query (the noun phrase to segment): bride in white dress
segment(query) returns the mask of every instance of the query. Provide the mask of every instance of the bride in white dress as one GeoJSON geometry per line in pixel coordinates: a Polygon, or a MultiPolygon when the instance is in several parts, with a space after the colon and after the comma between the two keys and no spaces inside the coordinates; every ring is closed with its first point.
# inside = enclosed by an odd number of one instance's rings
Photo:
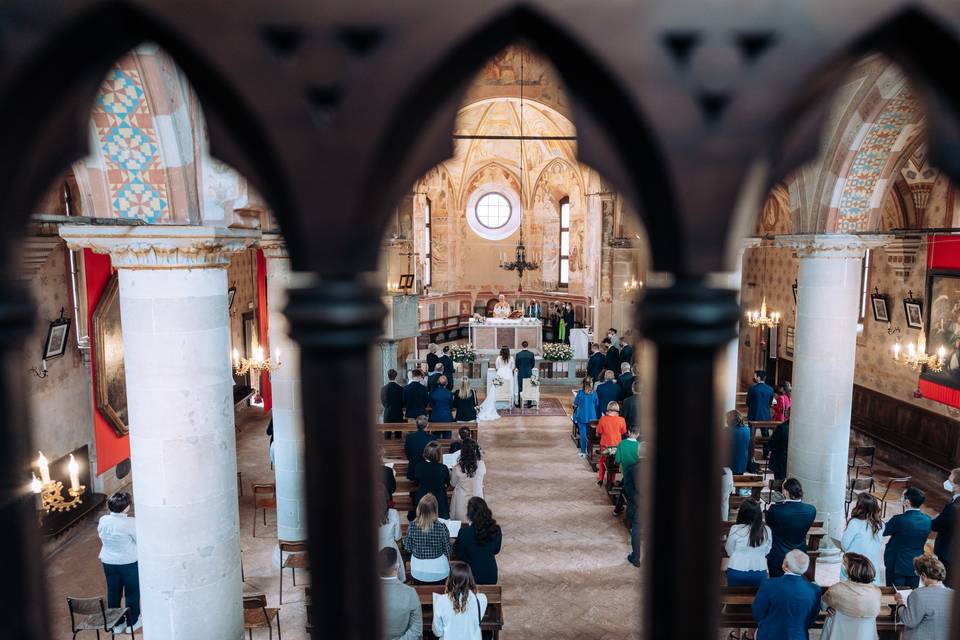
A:
{"type": "Polygon", "coordinates": [[[509,389],[510,407],[514,404],[516,399],[515,374],[515,364],[514,359],[510,354],[509,348],[503,346],[495,363],[496,373],[503,381],[503,387],[509,389]]]}

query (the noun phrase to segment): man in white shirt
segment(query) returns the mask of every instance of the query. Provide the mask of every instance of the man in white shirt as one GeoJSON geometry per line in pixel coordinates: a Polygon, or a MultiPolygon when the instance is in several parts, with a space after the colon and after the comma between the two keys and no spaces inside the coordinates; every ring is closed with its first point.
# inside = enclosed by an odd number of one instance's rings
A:
{"type": "Polygon", "coordinates": [[[140,596],[137,555],[135,519],[127,515],[130,505],[130,494],[125,492],[117,492],[108,499],[107,504],[110,513],[101,517],[98,524],[98,533],[102,542],[102,547],[99,557],[103,565],[107,588],[107,607],[118,609],[121,605],[121,598],[125,596],[126,606],[129,610],[125,622],[114,627],[114,633],[123,633],[130,628],[134,630],[141,628],[140,611],[140,596]]]}

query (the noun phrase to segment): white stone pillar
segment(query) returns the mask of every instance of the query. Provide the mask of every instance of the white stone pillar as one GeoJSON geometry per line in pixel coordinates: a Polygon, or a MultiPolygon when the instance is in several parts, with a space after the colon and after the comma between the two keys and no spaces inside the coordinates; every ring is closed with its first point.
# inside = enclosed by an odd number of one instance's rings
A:
{"type": "MultiPolygon", "coordinates": [[[[276,480],[277,520],[278,539],[285,541],[306,541],[307,535],[304,452],[304,435],[302,405],[300,355],[299,346],[289,336],[287,319],[283,312],[287,302],[287,291],[293,286],[299,286],[298,275],[292,272],[289,256],[281,238],[277,234],[264,235],[261,245],[266,261],[267,292],[269,315],[268,335],[271,352],[274,356],[279,347],[281,355],[281,366],[271,373],[273,404],[272,413],[274,433],[274,465],[276,480]]],[[[274,555],[274,563],[279,567],[280,559],[279,546],[274,555]]]]}
{"type": "MultiPolygon", "coordinates": [[[[723,378],[724,391],[723,396],[725,412],[736,409],[736,399],[739,377],[739,358],[740,330],[743,326],[738,323],[738,336],[729,343],[724,355],[723,378]]],[[[734,271],[716,274],[711,283],[715,286],[735,290],[737,294],[737,301],[739,305],[742,285],[743,263],[745,249],[759,246],[760,238],[747,238],[742,241],[736,256],[734,271]]]]}
{"type": "Polygon", "coordinates": [[[120,302],[129,421],[144,635],[146,640],[184,640],[202,635],[233,640],[243,638],[235,429],[233,407],[226,269],[230,252],[245,249],[260,233],[203,227],[98,227],[70,225],[60,229],[70,248],[83,247],[110,254],[113,266],[119,270],[120,302]]]}
{"type": "Polygon", "coordinates": [[[882,238],[844,235],[783,236],[777,240],[779,245],[796,249],[800,262],[798,279],[796,332],[787,475],[798,479],[804,488],[804,500],[816,505],[818,519],[822,519],[832,539],[840,540],[845,522],[844,500],[846,485],[858,317],[861,289],[861,262],[866,248],[882,244],[882,238]]]}

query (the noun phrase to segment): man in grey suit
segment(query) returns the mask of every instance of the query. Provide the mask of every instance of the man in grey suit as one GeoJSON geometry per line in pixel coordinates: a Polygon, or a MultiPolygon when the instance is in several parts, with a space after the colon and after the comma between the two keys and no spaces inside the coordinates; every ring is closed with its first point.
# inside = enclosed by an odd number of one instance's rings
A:
{"type": "Polygon", "coordinates": [[[385,638],[392,640],[418,640],[422,633],[422,612],[416,590],[400,582],[397,576],[397,569],[400,558],[398,551],[392,547],[385,547],[379,551],[378,565],[383,591],[383,614],[385,638]]]}
{"type": "Polygon", "coordinates": [[[516,404],[519,408],[519,393],[523,388],[524,380],[528,379],[532,376],[532,372],[535,366],[535,356],[532,352],[528,350],[528,341],[523,341],[521,350],[516,353],[515,360],[515,366],[517,371],[518,385],[518,395],[516,404]]]}

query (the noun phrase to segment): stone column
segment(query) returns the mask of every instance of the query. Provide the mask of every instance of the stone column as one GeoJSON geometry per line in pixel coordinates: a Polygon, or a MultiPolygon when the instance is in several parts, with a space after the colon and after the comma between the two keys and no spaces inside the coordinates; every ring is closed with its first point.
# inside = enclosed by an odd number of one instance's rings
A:
{"type": "MultiPolygon", "coordinates": [[[[276,480],[277,518],[278,539],[285,541],[303,541],[307,539],[307,530],[304,457],[304,442],[301,385],[300,353],[299,346],[289,336],[287,319],[283,312],[287,302],[287,292],[297,280],[304,279],[291,271],[290,259],[282,239],[276,234],[264,235],[261,245],[266,260],[269,319],[268,333],[271,352],[274,357],[279,347],[281,355],[281,366],[271,373],[273,400],[272,414],[274,430],[274,465],[276,480]]],[[[275,565],[280,565],[279,546],[274,557],[275,565]]]]}
{"type": "Polygon", "coordinates": [[[867,248],[884,244],[879,236],[813,235],[780,237],[777,245],[796,249],[800,259],[797,299],[797,316],[787,475],[799,479],[804,489],[804,500],[814,504],[832,539],[840,540],[845,520],[844,500],[846,485],[858,317],[861,289],[861,261],[867,248]]]}
{"type": "Polygon", "coordinates": [[[368,382],[378,369],[370,349],[382,334],[386,311],[379,288],[367,285],[361,273],[354,279],[343,279],[343,273],[322,274],[312,287],[291,290],[286,311],[293,338],[300,344],[302,379],[319,383],[304,395],[305,446],[311,575],[318,579],[314,586],[313,619],[323,621],[322,638],[381,638],[379,580],[376,576],[377,526],[376,488],[379,481],[375,454],[374,419],[368,382]],[[329,383],[333,381],[360,381],[353,384],[329,383]]]}
{"type": "Polygon", "coordinates": [[[656,346],[655,433],[651,439],[656,451],[646,466],[652,470],[652,491],[640,490],[639,501],[645,513],[641,521],[647,523],[643,557],[646,581],[642,591],[646,601],[641,608],[646,638],[716,638],[718,609],[712,605],[719,597],[719,571],[703,571],[717,565],[717,547],[702,542],[720,537],[719,506],[721,466],[730,447],[721,438],[719,413],[723,399],[719,376],[723,370],[720,354],[734,335],[738,311],[733,291],[711,287],[699,280],[679,278],[671,287],[649,289],[641,302],[642,333],[656,346]],[[677,473],[677,461],[682,458],[684,468],[702,470],[697,473],[677,473]],[[678,576],[700,576],[680,587],[678,576]]]}
{"type": "Polygon", "coordinates": [[[108,254],[119,273],[120,300],[143,617],[146,640],[179,640],[196,636],[199,630],[210,637],[238,640],[243,637],[235,429],[233,407],[226,269],[231,252],[244,250],[260,233],[207,227],[108,227],[67,225],[59,231],[71,248],[84,247],[108,254]]]}
{"type": "MultiPolygon", "coordinates": [[[[724,411],[736,409],[736,396],[739,379],[739,350],[740,338],[738,325],[737,337],[730,341],[725,352],[723,407],[724,411]]],[[[730,289],[736,292],[736,301],[739,306],[741,296],[744,253],[746,249],[759,246],[760,238],[747,238],[741,244],[735,260],[734,271],[718,274],[713,283],[716,287],[730,289]]]]}

